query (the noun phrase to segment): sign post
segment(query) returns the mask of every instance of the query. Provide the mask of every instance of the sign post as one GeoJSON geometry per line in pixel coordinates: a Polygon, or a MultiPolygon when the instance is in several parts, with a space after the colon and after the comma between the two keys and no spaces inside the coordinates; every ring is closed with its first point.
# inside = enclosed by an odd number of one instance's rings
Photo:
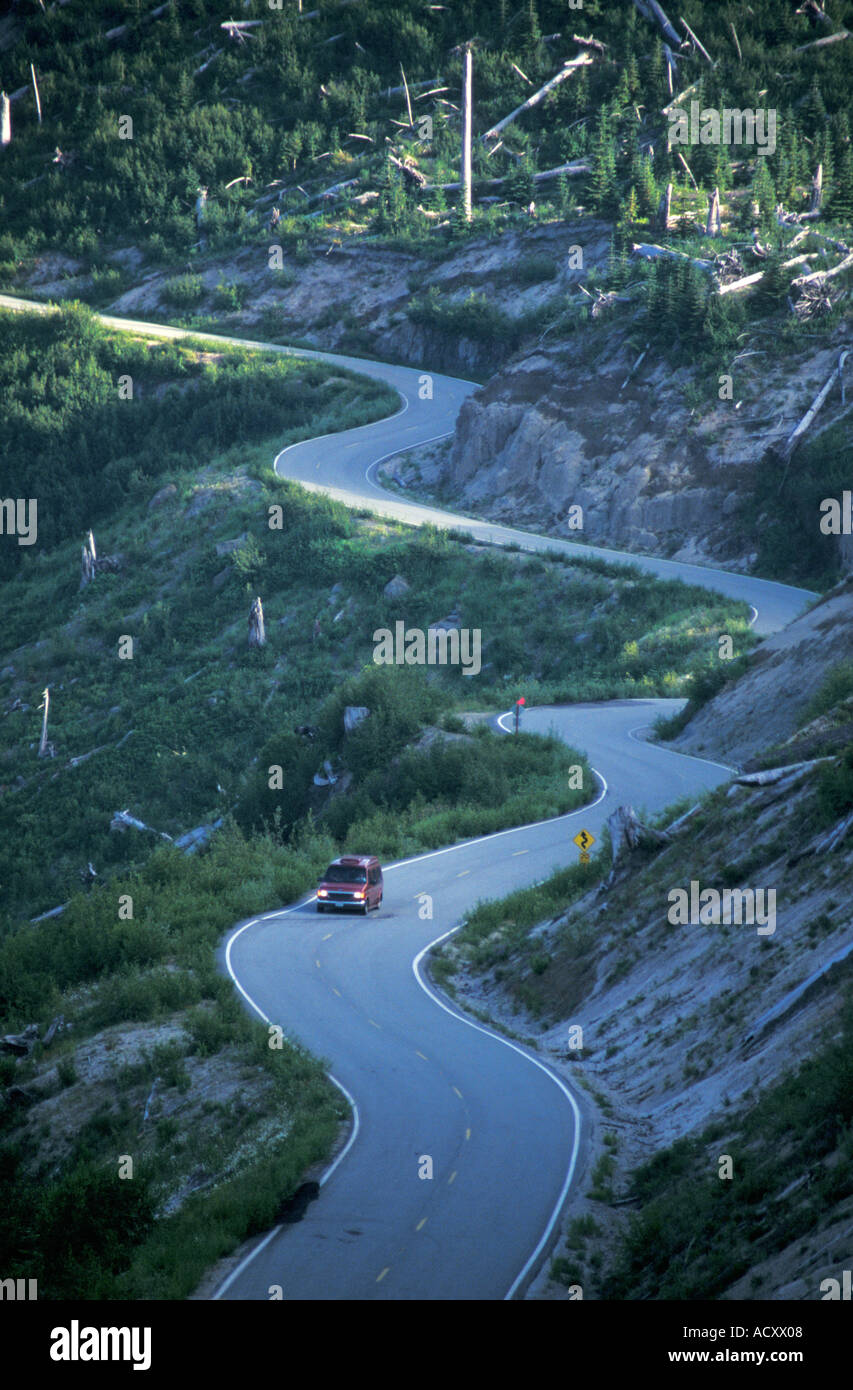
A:
{"type": "Polygon", "coordinates": [[[517,735],[519,731],[520,723],[520,717],[521,709],[526,703],[525,697],[520,697],[516,700],[514,709],[515,723],[515,727],[514,731],[517,735]]]}

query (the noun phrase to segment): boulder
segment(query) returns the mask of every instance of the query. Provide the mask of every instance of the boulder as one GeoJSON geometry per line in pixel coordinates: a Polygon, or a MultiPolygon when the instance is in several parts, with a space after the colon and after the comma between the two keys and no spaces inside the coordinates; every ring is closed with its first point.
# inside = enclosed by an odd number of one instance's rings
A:
{"type": "Polygon", "coordinates": [[[369,708],[348,706],[344,712],[344,729],[346,734],[350,734],[363,720],[369,716],[370,712],[369,708]]]}
{"type": "Polygon", "coordinates": [[[401,597],[410,590],[410,586],[406,579],[401,575],[397,574],[384,586],[383,593],[386,598],[393,599],[401,597]]]}

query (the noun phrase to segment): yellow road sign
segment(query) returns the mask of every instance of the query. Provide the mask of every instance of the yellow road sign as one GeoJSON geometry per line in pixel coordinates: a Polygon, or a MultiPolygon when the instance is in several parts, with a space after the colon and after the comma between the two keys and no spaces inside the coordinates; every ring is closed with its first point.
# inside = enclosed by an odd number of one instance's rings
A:
{"type": "Polygon", "coordinates": [[[579,832],[573,839],[573,842],[584,852],[588,851],[591,846],[595,843],[595,838],[591,833],[584,829],[579,832]]]}

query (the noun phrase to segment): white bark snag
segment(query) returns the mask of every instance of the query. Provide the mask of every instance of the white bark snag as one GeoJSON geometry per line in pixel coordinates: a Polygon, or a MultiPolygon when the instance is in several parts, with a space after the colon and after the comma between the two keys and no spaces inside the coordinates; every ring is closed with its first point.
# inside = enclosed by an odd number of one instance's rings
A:
{"type": "Polygon", "coordinates": [[[677,151],[677,155],[689,176],[694,188],[698,193],[699,187],[694,176],[693,175],[689,165],[680,151],[677,151]]]}
{"type": "Polygon", "coordinates": [[[815,173],[812,185],[812,197],[809,212],[811,216],[820,213],[823,193],[823,171],[822,164],[819,164],[815,173]]]}
{"type": "Polygon", "coordinates": [[[471,152],[472,130],[472,52],[470,47],[466,47],[463,68],[463,119],[461,180],[463,188],[463,199],[465,222],[470,222],[472,218],[472,171],[471,152]]]}
{"type": "Polygon", "coordinates": [[[94,538],[91,529],[82,548],[81,563],[81,579],[80,588],[82,589],[95,578],[97,557],[94,538]]]}
{"type": "Polygon", "coordinates": [[[265,643],[265,632],[263,612],[260,598],[256,597],[251,608],[248,623],[248,643],[250,647],[262,647],[265,643]]]}
{"type": "Polygon", "coordinates": [[[43,694],[43,722],[38,754],[40,758],[51,755],[52,749],[48,741],[49,693],[49,687],[45,687],[43,694]]]}
{"type": "Polygon", "coordinates": [[[656,224],[660,230],[666,230],[670,227],[671,205],[673,187],[672,183],[669,183],[661,197],[657,213],[656,224]]]}
{"type": "Polygon", "coordinates": [[[538,105],[552,89],[572,75],[575,70],[582,66],[591,64],[593,60],[589,53],[584,52],[565,63],[563,69],[553,77],[541,88],[484,134],[483,140],[492,139],[526,110],[538,105]]]}
{"type": "Polygon", "coordinates": [[[38,123],[42,124],[42,112],[40,98],[34,65],[31,62],[30,67],[38,119],[38,123]]]}
{"type": "Polygon", "coordinates": [[[195,214],[197,227],[201,226],[205,219],[208,194],[208,189],[205,187],[199,187],[198,194],[195,206],[195,214]]]}
{"type": "Polygon", "coordinates": [[[410,128],[414,125],[412,106],[410,94],[404,70],[401,63],[400,68],[403,83],[403,87],[405,94],[410,128]]]}
{"type": "Polygon", "coordinates": [[[7,147],[11,142],[12,135],[11,128],[11,107],[9,98],[4,91],[0,95],[0,146],[7,147]]]}
{"type": "Polygon", "coordinates": [[[706,236],[711,237],[715,237],[721,235],[721,219],[719,189],[715,188],[709,202],[708,215],[706,225],[706,236]]]}

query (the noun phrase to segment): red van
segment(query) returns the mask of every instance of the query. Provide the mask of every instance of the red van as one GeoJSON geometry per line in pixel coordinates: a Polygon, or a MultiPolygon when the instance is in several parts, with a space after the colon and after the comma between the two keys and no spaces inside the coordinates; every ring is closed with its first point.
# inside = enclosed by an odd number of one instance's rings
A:
{"type": "Polygon", "coordinates": [[[330,864],[317,888],[317,911],[321,913],[327,908],[352,907],[359,908],[365,916],[372,907],[379,908],[383,898],[383,880],[380,862],[375,856],[342,856],[330,864]]]}

